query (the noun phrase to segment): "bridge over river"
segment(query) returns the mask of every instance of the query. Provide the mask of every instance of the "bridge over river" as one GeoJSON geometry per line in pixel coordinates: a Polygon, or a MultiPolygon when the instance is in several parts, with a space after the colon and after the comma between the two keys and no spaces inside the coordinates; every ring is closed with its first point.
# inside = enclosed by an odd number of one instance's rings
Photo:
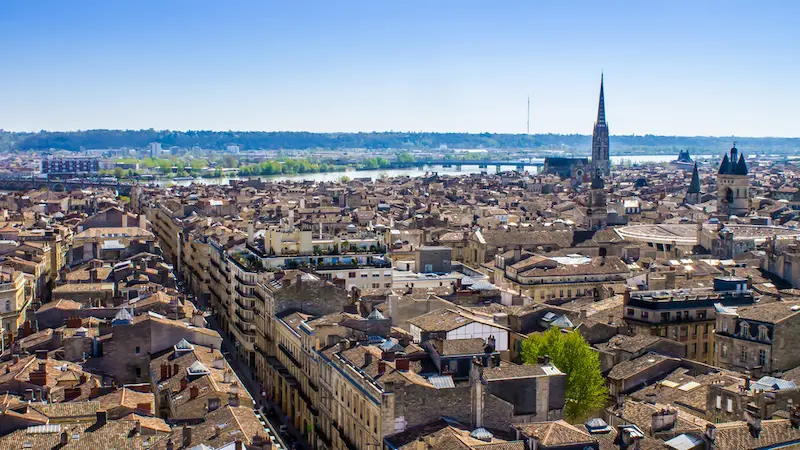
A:
{"type": "Polygon", "coordinates": [[[40,179],[28,176],[20,175],[9,175],[7,176],[0,176],[0,190],[13,191],[20,191],[46,188],[53,191],[68,191],[86,188],[94,188],[103,187],[118,191],[118,195],[129,195],[134,184],[130,183],[115,181],[108,181],[95,178],[77,178],[66,180],[62,180],[40,179]]]}

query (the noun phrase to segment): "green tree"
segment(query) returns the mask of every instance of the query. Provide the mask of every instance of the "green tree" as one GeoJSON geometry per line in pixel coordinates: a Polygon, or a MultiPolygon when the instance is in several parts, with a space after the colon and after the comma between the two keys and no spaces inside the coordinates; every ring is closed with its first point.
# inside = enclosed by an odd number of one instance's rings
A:
{"type": "Polygon", "coordinates": [[[120,167],[116,167],[114,170],[114,175],[117,179],[121,179],[125,175],[125,171],[120,167]]]}
{"type": "Polygon", "coordinates": [[[599,408],[603,407],[608,397],[608,392],[605,380],[601,373],[598,355],[591,349],[589,345],[577,331],[562,333],[558,328],[554,327],[544,333],[530,335],[522,344],[522,358],[525,364],[536,364],[539,357],[549,356],[552,363],[567,376],[566,391],[565,417],[571,421],[579,421],[584,419],[599,408]]]}
{"type": "Polygon", "coordinates": [[[236,157],[230,154],[225,154],[223,158],[223,164],[225,168],[234,168],[238,166],[236,157]]]}
{"type": "Polygon", "coordinates": [[[403,163],[412,163],[416,160],[415,159],[412,155],[406,152],[402,152],[397,155],[397,158],[398,162],[403,163]]]}

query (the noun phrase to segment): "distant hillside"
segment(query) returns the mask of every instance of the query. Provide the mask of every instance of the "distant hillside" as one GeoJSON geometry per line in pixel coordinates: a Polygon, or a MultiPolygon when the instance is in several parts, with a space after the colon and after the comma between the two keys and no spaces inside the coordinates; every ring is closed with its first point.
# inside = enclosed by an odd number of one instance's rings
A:
{"type": "MultiPolygon", "coordinates": [[[[258,132],[204,131],[160,131],[152,130],[92,130],[72,132],[0,133],[0,149],[20,151],[58,149],[76,151],[82,149],[95,149],[127,147],[142,148],[153,142],[160,142],[165,149],[171,146],[187,147],[198,146],[207,149],[224,149],[227,144],[238,144],[242,150],[262,149],[269,150],[338,149],[434,149],[444,145],[451,149],[460,148],[518,149],[561,149],[573,153],[584,153],[590,150],[591,137],[584,135],[541,134],[531,135],[514,134],[420,133],[381,132],[361,133],[258,132]]],[[[611,136],[612,154],[654,153],[676,153],[678,149],[688,149],[694,153],[702,151],[721,151],[730,147],[734,139],[744,151],[763,153],[800,153],[800,138],[692,137],[644,135],[640,136],[611,136]]]]}

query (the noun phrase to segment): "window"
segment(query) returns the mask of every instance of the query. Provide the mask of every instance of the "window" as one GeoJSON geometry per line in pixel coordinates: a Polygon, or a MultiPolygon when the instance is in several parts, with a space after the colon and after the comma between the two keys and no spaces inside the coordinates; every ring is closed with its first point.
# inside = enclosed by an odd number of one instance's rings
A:
{"type": "Polygon", "coordinates": [[[698,331],[698,325],[695,324],[693,327],[693,330],[692,335],[695,336],[697,335],[698,331]]]}
{"type": "Polygon", "coordinates": [[[668,312],[663,312],[662,314],[661,312],[661,317],[662,321],[669,321],[670,319],[670,313],[668,312]]]}
{"type": "Polygon", "coordinates": [[[758,357],[759,361],[759,365],[763,366],[767,364],[766,363],[767,355],[766,350],[762,349],[760,350],[759,351],[759,355],[758,357]]]}
{"type": "Polygon", "coordinates": [[[704,342],[703,345],[703,354],[707,354],[708,352],[708,342],[704,342]]]}
{"type": "Polygon", "coordinates": [[[642,311],[641,314],[641,318],[643,319],[647,319],[649,316],[649,312],[647,311],[642,311]]]}
{"type": "Polygon", "coordinates": [[[698,344],[694,343],[692,345],[692,355],[696,355],[697,353],[697,345],[698,344]]]}
{"type": "Polygon", "coordinates": [[[758,330],[759,340],[764,341],[769,341],[768,335],[768,331],[767,327],[763,325],[759,325],[758,330]]]}
{"type": "Polygon", "coordinates": [[[137,346],[135,348],[135,352],[138,356],[140,353],[140,348],[141,347],[137,346]]]}
{"type": "Polygon", "coordinates": [[[717,395],[716,398],[716,407],[717,409],[721,409],[721,407],[722,399],[720,395],[717,395]]]}
{"type": "Polygon", "coordinates": [[[140,377],[141,375],[141,368],[137,367],[138,368],[135,368],[136,377],[140,377]]]}
{"type": "Polygon", "coordinates": [[[356,272],[349,272],[349,275],[348,273],[349,278],[356,278],[356,272]]]}
{"type": "Polygon", "coordinates": [[[743,347],[740,352],[740,361],[743,362],[747,362],[748,354],[748,353],[747,349],[743,347]]]}
{"type": "Polygon", "coordinates": [[[559,297],[562,298],[564,297],[564,291],[565,290],[561,289],[559,291],[559,297]]]}
{"type": "Polygon", "coordinates": [[[750,337],[749,328],[749,324],[746,322],[742,322],[741,325],[740,331],[740,335],[743,337],[748,338],[750,337]]]}
{"type": "Polygon", "coordinates": [[[706,335],[708,335],[709,331],[709,324],[705,324],[704,326],[704,330],[703,334],[706,335]]]}
{"type": "Polygon", "coordinates": [[[697,317],[699,320],[703,320],[706,319],[706,311],[704,310],[700,310],[702,311],[697,311],[697,317]]]}
{"type": "Polygon", "coordinates": [[[721,356],[723,357],[727,357],[728,353],[728,348],[727,344],[722,344],[721,349],[721,356]]]}
{"type": "Polygon", "coordinates": [[[634,310],[632,308],[628,308],[627,313],[628,316],[634,316],[634,310]]]}
{"type": "Polygon", "coordinates": [[[727,398],[726,401],[726,409],[728,412],[732,412],[733,408],[733,403],[731,398],[727,398]]]}

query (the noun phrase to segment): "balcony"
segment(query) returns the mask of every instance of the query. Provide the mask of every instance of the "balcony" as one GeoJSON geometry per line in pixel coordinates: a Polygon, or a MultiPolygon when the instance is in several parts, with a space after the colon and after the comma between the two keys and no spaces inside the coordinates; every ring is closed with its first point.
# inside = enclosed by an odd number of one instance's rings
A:
{"type": "Polygon", "coordinates": [[[285,356],[298,368],[302,370],[302,367],[300,363],[294,356],[289,349],[282,344],[278,343],[278,347],[285,356]]]}
{"type": "Polygon", "coordinates": [[[245,323],[251,324],[256,320],[252,317],[248,317],[244,314],[242,313],[240,309],[235,310],[235,314],[241,321],[245,323]]]}
{"type": "Polygon", "coordinates": [[[235,274],[235,279],[241,284],[248,286],[256,286],[257,283],[255,282],[250,282],[245,280],[237,274],[236,276],[235,274]]]}
{"type": "Polygon", "coordinates": [[[243,324],[239,321],[233,321],[235,327],[240,334],[247,336],[251,336],[255,337],[256,332],[252,329],[243,324]]]}
{"type": "Polygon", "coordinates": [[[241,287],[237,285],[237,286],[235,289],[238,294],[243,297],[255,299],[253,298],[256,298],[254,294],[251,294],[244,290],[240,288],[241,287]]]}
{"type": "Polygon", "coordinates": [[[326,446],[331,447],[332,447],[332,442],[330,438],[326,434],[318,424],[314,426],[314,430],[317,436],[326,446]]]}
{"type": "Polygon", "coordinates": [[[244,302],[238,297],[236,297],[235,302],[241,309],[247,310],[251,310],[255,307],[253,305],[249,305],[244,302]]]}

